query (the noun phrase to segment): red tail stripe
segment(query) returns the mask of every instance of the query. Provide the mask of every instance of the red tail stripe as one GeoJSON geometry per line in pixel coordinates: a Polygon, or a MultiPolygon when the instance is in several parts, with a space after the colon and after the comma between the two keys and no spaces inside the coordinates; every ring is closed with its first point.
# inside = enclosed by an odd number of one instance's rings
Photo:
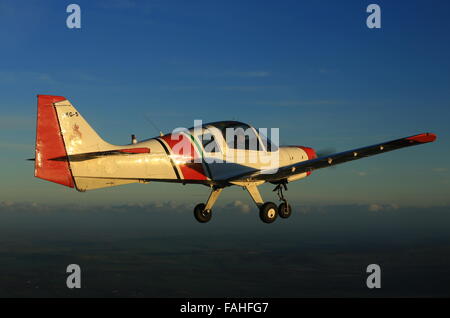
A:
{"type": "Polygon", "coordinates": [[[60,128],[58,118],[53,104],[67,99],[61,96],[42,95],[38,95],[38,109],[37,120],[36,145],[35,176],[46,180],[74,188],[73,178],[68,161],[52,161],[51,158],[67,156],[63,139],[60,132],[60,128]]]}

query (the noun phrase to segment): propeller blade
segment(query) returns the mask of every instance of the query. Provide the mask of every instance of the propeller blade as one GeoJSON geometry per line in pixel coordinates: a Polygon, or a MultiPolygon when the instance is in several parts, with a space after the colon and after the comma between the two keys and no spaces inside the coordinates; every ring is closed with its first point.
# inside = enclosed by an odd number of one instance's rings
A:
{"type": "Polygon", "coordinates": [[[321,149],[316,152],[317,156],[320,157],[326,156],[336,153],[336,149],[334,148],[323,148],[325,149],[321,149]]]}

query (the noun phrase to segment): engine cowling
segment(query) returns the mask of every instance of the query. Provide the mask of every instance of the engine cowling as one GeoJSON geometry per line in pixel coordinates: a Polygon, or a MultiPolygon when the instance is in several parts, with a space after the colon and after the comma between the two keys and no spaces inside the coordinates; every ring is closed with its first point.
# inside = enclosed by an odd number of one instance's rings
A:
{"type": "MultiPolygon", "coordinates": [[[[281,147],[285,152],[285,156],[287,160],[286,164],[293,164],[309,160],[316,159],[317,157],[316,151],[312,147],[298,146],[281,147]]],[[[312,172],[308,172],[304,173],[301,173],[290,176],[287,180],[289,181],[293,181],[309,176],[312,172]]]]}

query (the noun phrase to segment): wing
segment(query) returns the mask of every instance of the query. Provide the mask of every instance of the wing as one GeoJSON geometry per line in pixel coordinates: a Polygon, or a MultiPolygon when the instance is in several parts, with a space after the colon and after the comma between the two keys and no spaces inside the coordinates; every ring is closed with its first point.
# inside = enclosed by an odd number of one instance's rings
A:
{"type": "Polygon", "coordinates": [[[248,181],[264,180],[271,182],[281,181],[290,176],[307,172],[311,172],[315,170],[332,166],[350,161],[356,160],[402,148],[418,145],[435,141],[437,135],[430,133],[421,134],[372,145],[334,154],[281,167],[274,173],[270,173],[270,171],[257,170],[251,173],[238,176],[227,181],[243,180],[248,181]]]}

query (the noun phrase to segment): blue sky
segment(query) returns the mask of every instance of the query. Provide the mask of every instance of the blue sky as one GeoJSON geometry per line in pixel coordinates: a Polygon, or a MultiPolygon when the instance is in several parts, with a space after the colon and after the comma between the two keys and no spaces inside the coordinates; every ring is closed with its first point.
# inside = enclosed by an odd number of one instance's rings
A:
{"type": "MultiPolygon", "coordinates": [[[[192,126],[195,118],[210,121],[233,119],[249,122],[257,127],[280,127],[281,143],[343,150],[428,131],[438,134],[437,143],[407,149],[316,172],[309,179],[292,184],[288,193],[290,200],[311,204],[342,203],[388,204],[429,206],[450,204],[449,136],[450,86],[449,1],[443,1],[144,1],[119,0],[115,1],[76,1],[82,9],[82,29],[70,30],[65,26],[67,1],[0,1],[0,89],[0,201],[23,201],[53,203],[82,201],[87,203],[122,202],[184,201],[193,205],[206,199],[208,189],[199,186],[185,187],[167,184],[134,185],[90,192],[84,194],[33,178],[33,164],[22,159],[33,157],[35,132],[36,94],[53,94],[67,96],[102,137],[112,143],[126,144],[132,132],[142,139],[157,135],[148,118],[166,133],[179,126],[192,126]],[[382,12],[382,29],[373,31],[366,27],[366,6],[373,2],[380,4],[382,12]]],[[[241,189],[229,189],[217,204],[234,200],[251,201],[241,189]]],[[[263,186],[263,194],[267,200],[275,200],[270,186],[263,186]]]]}

